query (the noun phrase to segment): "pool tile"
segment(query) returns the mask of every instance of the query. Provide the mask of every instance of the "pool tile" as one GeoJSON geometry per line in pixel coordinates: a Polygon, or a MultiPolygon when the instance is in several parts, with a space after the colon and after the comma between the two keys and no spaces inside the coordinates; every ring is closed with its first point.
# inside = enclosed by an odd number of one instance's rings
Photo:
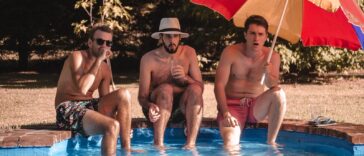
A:
{"type": "Polygon", "coordinates": [[[18,147],[19,137],[7,136],[9,137],[4,137],[2,141],[0,143],[0,147],[6,147],[4,148],[14,147],[18,147]]]}

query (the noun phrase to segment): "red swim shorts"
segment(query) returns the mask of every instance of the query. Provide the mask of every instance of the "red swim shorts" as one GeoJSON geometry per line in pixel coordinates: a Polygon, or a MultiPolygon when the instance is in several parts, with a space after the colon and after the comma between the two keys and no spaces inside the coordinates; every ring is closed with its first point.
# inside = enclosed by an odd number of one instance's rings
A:
{"type": "MultiPolygon", "coordinates": [[[[227,99],[227,104],[230,114],[238,120],[241,127],[242,128],[244,127],[246,122],[252,123],[256,123],[257,121],[255,117],[254,118],[253,110],[256,100],[255,98],[245,98],[247,97],[240,99],[227,99]]],[[[217,117],[217,121],[219,122],[224,119],[222,114],[219,112],[217,117]]]]}

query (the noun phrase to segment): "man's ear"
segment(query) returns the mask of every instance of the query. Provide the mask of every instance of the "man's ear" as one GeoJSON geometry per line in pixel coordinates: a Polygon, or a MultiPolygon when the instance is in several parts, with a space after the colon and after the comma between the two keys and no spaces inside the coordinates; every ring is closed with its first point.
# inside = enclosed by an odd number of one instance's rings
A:
{"type": "Polygon", "coordinates": [[[90,48],[92,45],[92,40],[89,38],[87,42],[88,47],[90,48]]]}

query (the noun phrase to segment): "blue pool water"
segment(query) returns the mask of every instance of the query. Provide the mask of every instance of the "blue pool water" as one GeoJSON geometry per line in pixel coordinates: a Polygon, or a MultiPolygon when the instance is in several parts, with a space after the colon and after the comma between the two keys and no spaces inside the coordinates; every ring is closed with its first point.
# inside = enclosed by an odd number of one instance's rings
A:
{"type": "MultiPolygon", "coordinates": [[[[334,156],[357,155],[364,155],[364,145],[354,145],[349,143],[344,140],[336,138],[293,132],[281,131],[277,140],[277,142],[285,146],[275,149],[265,143],[267,130],[265,129],[246,129],[243,134],[240,147],[236,150],[232,150],[229,154],[246,155],[292,155],[296,156],[305,155],[334,156]]],[[[230,152],[224,150],[222,146],[223,142],[220,136],[218,129],[205,128],[201,128],[197,143],[197,147],[195,151],[181,149],[185,142],[185,137],[182,129],[176,128],[166,129],[165,138],[165,142],[168,149],[164,151],[157,150],[152,144],[153,142],[153,133],[152,129],[134,129],[132,144],[132,149],[140,149],[146,151],[143,153],[130,153],[133,155],[197,155],[226,155],[230,152]]],[[[100,155],[101,136],[96,136],[88,138],[76,137],[56,144],[50,148],[18,148],[0,149],[0,155],[2,156],[6,155],[13,156],[21,155],[32,156],[46,155],[63,156],[67,155],[78,156],[100,155]]],[[[119,142],[117,155],[124,155],[127,154],[120,149],[120,144],[119,142]]]]}

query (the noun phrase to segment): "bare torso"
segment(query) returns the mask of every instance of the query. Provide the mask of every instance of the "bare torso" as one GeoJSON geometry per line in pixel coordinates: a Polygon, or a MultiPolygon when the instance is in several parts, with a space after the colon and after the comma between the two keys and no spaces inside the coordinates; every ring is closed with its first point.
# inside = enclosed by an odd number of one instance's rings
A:
{"type": "MultiPolygon", "coordinates": [[[[102,69],[107,67],[108,66],[104,63],[100,66],[99,71],[96,76],[96,78],[90,89],[88,91],[86,95],[82,94],[77,85],[76,86],[76,81],[74,77],[72,76],[71,65],[70,66],[71,61],[70,57],[72,57],[73,56],[69,56],[66,60],[63,66],[57,86],[57,91],[55,101],[55,107],[62,102],[72,100],[87,100],[93,98],[92,96],[94,91],[98,88],[102,79],[103,75],[102,71],[106,71],[102,69]]],[[[77,51],[73,53],[77,53],[82,54],[82,68],[80,72],[83,73],[87,71],[91,68],[92,65],[94,60],[91,60],[87,59],[87,53],[84,51],[77,51]]]]}
{"type": "Polygon", "coordinates": [[[246,56],[243,52],[243,44],[238,44],[233,46],[228,53],[229,53],[231,59],[231,66],[229,78],[225,88],[226,97],[231,98],[254,97],[256,97],[261,94],[264,90],[264,86],[260,84],[260,82],[264,68],[264,66],[267,56],[268,49],[264,49],[263,54],[258,56],[253,59],[246,56]]]}
{"type": "Polygon", "coordinates": [[[150,57],[149,61],[148,63],[151,70],[151,82],[150,89],[153,89],[152,90],[159,85],[163,83],[169,83],[173,84],[175,83],[173,80],[171,73],[171,68],[172,66],[177,64],[183,66],[186,75],[188,75],[190,60],[187,55],[188,53],[187,51],[191,48],[183,45],[179,48],[181,48],[181,52],[177,53],[176,54],[173,58],[164,57],[166,58],[164,58],[159,55],[158,49],[155,50],[150,53],[148,57],[150,57]]]}

